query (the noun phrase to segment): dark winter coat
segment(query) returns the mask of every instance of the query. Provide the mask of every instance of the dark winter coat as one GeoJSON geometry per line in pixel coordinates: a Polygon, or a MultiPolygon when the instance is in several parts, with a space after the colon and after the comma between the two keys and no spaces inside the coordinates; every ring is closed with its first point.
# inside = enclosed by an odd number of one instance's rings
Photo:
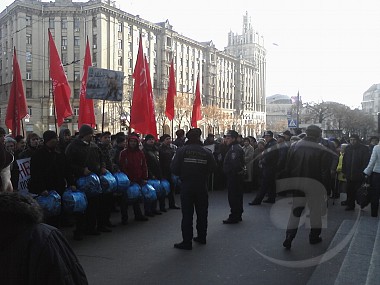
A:
{"type": "Polygon", "coordinates": [[[176,151],[176,146],[172,144],[168,145],[162,144],[159,149],[159,158],[161,170],[163,178],[164,178],[170,181],[171,177],[171,173],[170,166],[171,162],[176,151]]]}
{"type": "Polygon", "coordinates": [[[349,181],[362,181],[364,177],[363,170],[367,167],[370,157],[369,151],[368,147],[360,143],[354,145],[348,145],[345,150],[343,158],[342,171],[345,175],[346,179],[349,181]]]}
{"type": "Polygon", "coordinates": [[[263,174],[265,176],[272,176],[276,174],[278,165],[277,165],[279,158],[279,152],[277,146],[277,142],[276,140],[272,138],[272,139],[268,141],[265,145],[265,146],[260,162],[262,166],[263,174]]]}
{"type": "Polygon", "coordinates": [[[100,175],[102,164],[103,166],[102,158],[100,150],[94,142],[89,144],[83,141],[79,137],[70,143],[66,150],[66,158],[72,172],[74,174],[75,180],[83,176],[84,174],[84,169],[87,167],[92,172],[98,175],[100,175]]]}
{"type": "Polygon", "coordinates": [[[159,158],[159,153],[155,146],[151,146],[145,143],[144,142],[143,150],[145,157],[147,166],[148,174],[148,178],[151,179],[162,179],[162,175],[159,158]]]}
{"type": "Polygon", "coordinates": [[[309,137],[305,137],[305,138],[292,144],[289,149],[287,158],[286,167],[286,171],[287,177],[303,177],[315,179],[321,183],[326,187],[330,184],[330,152],[327,148],[320,144],[318,142],[316,139],[309,137]]]}
{"type": "Polygon", "coordinates": [[[238,142],[234,142],[236,143],[231,144],[225,156],[223,166],[223,172],[227,175],[243,173],[243,172],[245,168],[245,156],[243,148],[242,148],[238,142]]]}
{"type": "MultiPolygon", "coordinates": [[[[61,194],[63,193],[66,187],[66,182],[69,176],[69,172],[68,167],[65,160],[65,156],[61,154],[54,150],[50,149],[45,145],[43,147],[39,148],[31,158],[30,167],[30,173],[31,177],[28,188],[31,193],[39,194],[44,191],[47,190],[47,191],[54,190],[61,194]]],[[[74,182],[72,181],[68,181],[69,184],[74,182]]]]}
{"type": "Polygon", "coordinates": [[[29,197],[23,197],[15,193],[4,193],[0,195],[0,225],[1,229],[0,234],[0,284],[15,285],[77,285],[88,284],[85,273],[76,256],[65,238],[59,230],[53,227],[40,223],[42,219],[42,214],[41,209],[35,201],[29,197]]]}
{"type": "Polygon", "coordinates": [[[203,147],[201,143],[198,144],[193,143],[187,144],[177,150],[171,164],[171,170],[173,174],[179,176],[182,182],[188,186],[193,185],[206,185],[208,175],[214,171],[216,167],[216,163],[212,154],[211,151],[203,147]]]}

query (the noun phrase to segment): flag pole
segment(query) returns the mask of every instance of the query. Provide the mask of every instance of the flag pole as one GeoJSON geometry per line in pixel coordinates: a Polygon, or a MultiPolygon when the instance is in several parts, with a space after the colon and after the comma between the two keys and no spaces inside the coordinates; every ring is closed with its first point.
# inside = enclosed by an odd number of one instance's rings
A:
{"type": "Polygon", "coordinates": [[[105,118],[105,114],[104,116],[105,112],[105,101],[103,98],[103,103],[102,118],[102,133],[104,132],[104,128],[105,118]]]}
{"type": "MultiPolygon", "coordinates": [[[[53,81],[51,77],[50,62],[49,63],[49,80],[51,80],[51,92],[53,103],[53,111],[54,121],[55,131],[57,134],[57,122],[56,113],[55,98],[53,90],[54,90],[53,81]]],[[[49,60],[50,58],[50,52],[51,54],[50,47],[50,43],[49,46],[49,60]]],[[[49,121],[48,119],[47,128],[49,131],[49,121]]],[[[50,95],[49,93],[49,97],[50,99],[50,95]]],[[[47,30],[50,31],[50,29],[47,30]]]]}
{"type": "Polygon", "coordinates": [[[21,122],[22,132],[22,136],[25,137],[24,125],[23,120],[22,118],[21,122]]]}
{"type": "Polygon", "coordinates": [[[297,122],[296,126],[298,130],[299,128],[299,111],[300,105],[299,107],[300,101],[299,91],[298,90],[297,97],[297,122]]]}

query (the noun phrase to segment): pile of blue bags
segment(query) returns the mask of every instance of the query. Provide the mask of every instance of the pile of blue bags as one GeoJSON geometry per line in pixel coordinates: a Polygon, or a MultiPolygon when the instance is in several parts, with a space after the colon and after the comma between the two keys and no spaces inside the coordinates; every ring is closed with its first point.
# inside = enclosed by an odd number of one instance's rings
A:
{"type": "Polygon", "coordinates": [[[91,173],[91,174],[79,178],[76,183],[77,185],[78,190],[85,193],[88,197],[93,197],[98,195],[102,193],[102,188],[101,186],[99,177],[95,173],[91,173]]]}

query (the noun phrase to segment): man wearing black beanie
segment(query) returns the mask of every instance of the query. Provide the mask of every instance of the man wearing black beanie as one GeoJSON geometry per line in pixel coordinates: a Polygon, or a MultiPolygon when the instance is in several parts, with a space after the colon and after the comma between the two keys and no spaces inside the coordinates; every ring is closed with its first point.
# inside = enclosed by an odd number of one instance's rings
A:
{"type": "Polygon", "coordinates": [[[179,243],[174,244],[174,247],[179,249],[192,250],[192,240],[200,244],[206,244],[208,207],[208,199],[207,186],[208,176],[214,171],[216,164],[212,154],[208,149],[204,148],[200,139],[202,131],[198,128],[195,128],[188,131],[186,135],[188,140],[183,147],[179,148],[176,153],[171,164],[171,169],[172,173],[180,177],[182,183],[180,197],[181,197],[182,217],[182,221],[181,225],[183,241],[179,243]],[[194,207],[197,215],[197,237],[193,237],[193,221],[194,207]]]}

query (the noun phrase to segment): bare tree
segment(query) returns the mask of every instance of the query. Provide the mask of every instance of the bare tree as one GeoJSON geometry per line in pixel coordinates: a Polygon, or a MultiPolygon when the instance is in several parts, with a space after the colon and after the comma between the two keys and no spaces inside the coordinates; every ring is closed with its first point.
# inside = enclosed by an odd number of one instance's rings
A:
{"type": "Polygon", "coordinates": [[[177,93],[177,95],[175,98],[174,107],[175,105],[175,120],[178,125],[179,130],[185,122],[189,122],[191,115],[192,109],[192,105],[190,105],[186,94],[177,93]]]}
{"type": "Polygon", "coordinates": [[[211,105],[206,105],[208,106],[203,107],[203,119],[207,127],[208,133],[215,133],[215,128],[217,127],[222,116],[222,111],[219,107],[211,105]]]}
{"type": "Polygon", "coordinates": [[[165,96],[155,96],[154,100],[155,106],[155,111],[157,123],[159,124],[160,128],[159,133],[161,129],[163,132],[165,128],[165,126],[169,121],[165,114],[166,106],[166,98],[163,97],[165,96]]]}

